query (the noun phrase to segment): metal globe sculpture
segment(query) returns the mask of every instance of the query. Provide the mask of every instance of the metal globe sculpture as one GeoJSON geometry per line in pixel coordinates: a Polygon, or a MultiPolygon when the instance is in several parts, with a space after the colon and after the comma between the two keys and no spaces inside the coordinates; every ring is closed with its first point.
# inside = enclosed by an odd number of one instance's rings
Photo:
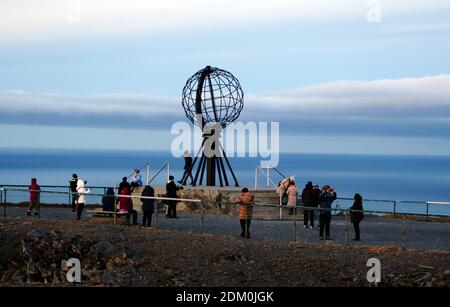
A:
{"type": "MultiPolygon", "coordinates": [[[[182,105],[188,119],[193,123],[203,128],[208,125],[213,124],[218,124],[223,128],[237,119],[244,106],[244,95],[239,82],[231,73],[221,69],[209,66],[197,72],[191,77],[187,81],[182,93],[182,105]]],[[[192,169],[195,169],[197,161],[199,161],[193,183],[194,187],[198,183],[202,185],[206,168],[206,185],[211,186],[216,186],[216,173],[220,182],[220,186],[229,185],[227,174],[224,162],[226,163],[234,181],[234,186],[239,186],[237,180],[230,163],[222,146],[218,140],[214,140],[211,147],[213,150],[218,149],[219,155],[214,154],[212,157],[205,155],[205,141],[213,135],[214,129],[209,133],[203,133],[203,140],[202,145],[193,162],[192,169]]],[[[182,178],[182,184],[185,185],[188,178],[182,178]]]]}
{"type": "Polygon", "coordinates": [[[221,69],[208,66],[199,71],[188,79],[182,93],[182,104],[187,117],[192,122],[196,124],[196,114],[202,114],[202,125],[210,123],[219,123],[224,129],[228,123],[234,122],[239,116],[244,104],[244,95],[239,82],[231,73],[221,69]]]}

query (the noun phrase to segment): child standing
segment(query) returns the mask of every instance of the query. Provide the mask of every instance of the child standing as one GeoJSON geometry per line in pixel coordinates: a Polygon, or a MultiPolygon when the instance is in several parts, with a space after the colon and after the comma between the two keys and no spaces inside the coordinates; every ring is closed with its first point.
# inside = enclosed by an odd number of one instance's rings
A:
{"type": "Polygon", "coordinates": [[[35,213],[36,216],[40,210],[40,187],[37,183],[37,179],[32,177],[31,182],[31,183],[28,187],[28,188],[30,195],[30,204],[27,213],[28,216],[31,216],[31,212],[34,207],[35,213]]]}

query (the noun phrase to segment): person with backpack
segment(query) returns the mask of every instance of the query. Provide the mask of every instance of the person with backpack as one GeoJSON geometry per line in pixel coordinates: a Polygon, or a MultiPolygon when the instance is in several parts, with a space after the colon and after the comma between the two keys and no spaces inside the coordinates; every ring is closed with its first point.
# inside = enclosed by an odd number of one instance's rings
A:
{"type": "Polygon", "coordinates": [[[40,211],[40,187],[37,183],[37,179],[36,178],[32,178],[31,180],[31,184],[28,186],[28,190],[30,195],[30,202],[29,207],[27,211],[27,215],[30,216],[33,209],[34,207],[35,213],[36,217],[37,216],[39,211],[40,211]]]}
{"type": "Polygon", "coordinates": [[[355,238],[352,240],[356,241],[360,241],[360,223],[363,219],[364,217],[362,201],[363,200],[361,195],[357,193],[354,196],[354,202],[350,210],[351,219],[351,223],[353,223],[355,234],[355,238]]]}

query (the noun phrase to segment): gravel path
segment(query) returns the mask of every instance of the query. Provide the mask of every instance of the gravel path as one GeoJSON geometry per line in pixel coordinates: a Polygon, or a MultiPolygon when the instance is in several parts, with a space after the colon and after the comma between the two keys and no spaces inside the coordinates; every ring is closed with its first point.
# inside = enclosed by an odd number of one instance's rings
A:
{"type": "MultiPolygon", "coordinates": [[[[428,250],[433,249],[450,250],[450,223],[428,222],[409,220],[405,222],[399,219],[392,219],[376,217],[366,217],[361,224],[361,233],[362,241],[356,242],[351,240],[354,234],[352,224],[348,223],[348,245],[391,245],[399,247],[403,247],[403,237],[407,238],[405,247],[420,250],[428,250]]],[[[266,220],[253,220],[250,231],[253,239],[260,240],[290,241],[294,240],[294,221],[266,220]]],[[[240,228],[237,218],[231,216],[206,214],[203,221],[203,229],[205,233],[235,236],[239,236],[240,228]]],[[[179,214],[178,219],[168,219],[159,214],[157,221],[158,226],[162,229],[177,230],[195,233],[200,232],[200,214],[179,214]]],[[[332,217],[331,234],[334,243],[346,244],[346,223],[344,217],[332,217]]],[[[297,240],[304,243],[319,243],[318,228],[304,230],[302,221],[297,221],[297,240]]],[[[69,208],[53,208],[47,207],[42,209],[42,217],[61,219],[74,219],[74,215],[69,208]]],[[[26,212],[24,208],[10,207],[7,212],[8,217],[23,217],[26,212]]],[[[84,213],[83,219],[89,219],[94,218],[88,213],[84,213]]],[[[154,215],[153,225],[157,222],[154,215]]]]}

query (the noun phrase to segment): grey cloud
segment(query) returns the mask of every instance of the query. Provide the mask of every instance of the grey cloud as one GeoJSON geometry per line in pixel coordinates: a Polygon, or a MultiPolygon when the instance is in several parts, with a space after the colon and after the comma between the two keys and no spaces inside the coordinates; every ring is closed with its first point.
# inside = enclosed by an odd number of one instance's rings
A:
{"type": "MultiPolygon", "coordinates": [[[[428,77],[370,81],[342,81],[318,85],[301,87],[290,91],[246,95],[244,108],[240,120],[247,121],[279,121],[282,133],[332,134],[396,136],[429,136],[450,137],[450,75],[438,75],[428,77]]],[[[169,129],[173,122],[186,120],[181,104],[181,97],[164,97],[148,95],[122,94],[92,95],[85,96],[21,92],[0,92],[0,123],[30,124],[60,126],[117,127],[122,128],[169,129]]]]}

